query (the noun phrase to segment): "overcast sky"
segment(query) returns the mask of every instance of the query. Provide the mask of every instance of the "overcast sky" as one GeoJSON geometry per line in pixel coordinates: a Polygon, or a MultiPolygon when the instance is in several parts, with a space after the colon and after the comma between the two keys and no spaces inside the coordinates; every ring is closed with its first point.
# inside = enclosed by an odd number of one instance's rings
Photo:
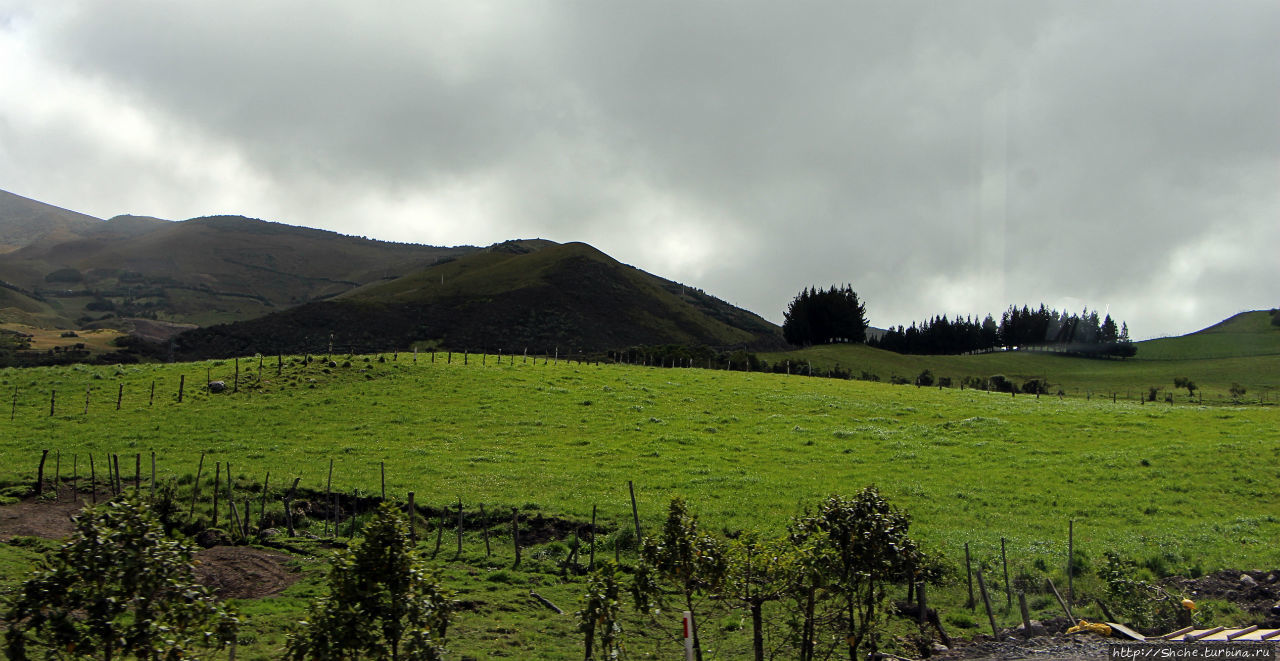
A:
{"type": "Polygon", "coordinates": [[[230,213],[395,241],[457,246],[531,237],[588,242],[626,263],[695,286],[780,323],[786,303],[804,286],[850,283],[865,301],[872,325],[904,324],[936,314],[997,314],[1011,303],[1109,310],[1140,338],[1194,331],[1242,310],[1280,306],[1280,1],[757,2],[326,2],[314,0],[227,2],[0,0],[0,189],[104,218],[125,213],[176,219],[230,213]]]}

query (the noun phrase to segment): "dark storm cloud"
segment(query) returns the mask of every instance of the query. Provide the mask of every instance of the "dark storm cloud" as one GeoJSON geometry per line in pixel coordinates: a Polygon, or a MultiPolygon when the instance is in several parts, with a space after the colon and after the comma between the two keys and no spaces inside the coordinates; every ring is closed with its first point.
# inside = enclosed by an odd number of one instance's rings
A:
{"type": "Polygon", "coordinates": [[[692,283],[777,321],[787,301],[802,285],[850,282],[868,301],[873,324],[901,323],[937,313],[997,312],[1009,303],[1104,307],[1129,320],[1138,336],[1194,330],[1240,309],[1276,305],[1270,285],[1280,273],[1269,252],[1280,239],[1280,7],[1270,2],[806,3],[87,3],[57,8],[0,5],[0,33],[29,72],[8,82],[64,80],[53,101],[0,107],[0,176],[20,177],[27,190],[83,191],[82,209],[107,214],[126,211],[180,216],[229,210],[370,236],[445,243],[484,243],[519,236],[585,240],[631,264],[692,283]],[[73,177],[110,179],[109,185],[58,186],[54,177],[20,172],[14,162],[96,162],[73,177]],[[94,96],[116,121],[91,123],[39,152],[41,129],[51,136],[93,114],[66,108],[77,96],[94,96]],[[99,212],[94,202],[136,190],[137,205],[99,212]],[[124,123],[130,130],[110,139],[111,126],[124,123]]]}

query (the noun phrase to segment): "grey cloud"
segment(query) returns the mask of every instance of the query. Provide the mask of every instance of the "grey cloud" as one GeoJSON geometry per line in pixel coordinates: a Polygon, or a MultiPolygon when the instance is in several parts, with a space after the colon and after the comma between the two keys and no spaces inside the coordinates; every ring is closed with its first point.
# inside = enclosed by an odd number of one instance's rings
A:
{"type": "MultiPolygon", "coordinates": [[[[107,85],[139,108],[240,156],[288,220],[378,237],[378,221],[349,200],[473,185],[495,232],[569,240],[587,237],[620,259],[695,284],[777,321],[789,297],[804,285],[849,281],[868,301],[875,324],[903,323],[938,313],[997,312],[1007,304],[1068,299],[1133,305],[1134,313],[1112,307],[1140,336],[1191,330],[1215,321],[1169,310],[1267,306],[1265,284],[1219,290],[1227,280],[1208,273],[1179,292],[1161,284],[1170,256],[1209,242],[1226,222],[1253,247],[1235,256],[1249,280],[1275,281],[1277,263],[1260,248],[1280,210],[1274,189],[1280,152],[1280,7],[1271,2],[1199,2],[731,3],[401,3],[364,7],[306,2],[263,5],[118,2],[35,16],[30,34],[47,59],[107,85]],[[664,233],[725,239],[691,252],[700,263],[678,263],[646,224],[651,215],[664,233]]],[[[460,234],[453,243],[482,242],[460,234]]]]}

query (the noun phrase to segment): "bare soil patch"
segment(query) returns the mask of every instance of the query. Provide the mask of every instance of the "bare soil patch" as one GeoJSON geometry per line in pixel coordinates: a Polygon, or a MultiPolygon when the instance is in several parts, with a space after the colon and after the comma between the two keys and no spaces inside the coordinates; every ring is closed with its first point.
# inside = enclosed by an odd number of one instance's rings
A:
{"type": "Polygon", "coordinates": [[[290,558],[287,554],[250,547],[216,546],[196,552],[196,578],[202,584],[211,588],[219,598],[249,599],[266,597],[280,592],[300,578],[299,574],[291,571],[284,565],[290,558]]]}
{"type": "Polygon", "coordinates": [[[71,519],[86,505],[83,501],[65,499],[61,502],[43,501],[31,497],[16,504],[0,507],[0,542],[7,542],[16,536],[29,536],[50,539],[63,539],[70,536],[75,530],[71,519]]]}

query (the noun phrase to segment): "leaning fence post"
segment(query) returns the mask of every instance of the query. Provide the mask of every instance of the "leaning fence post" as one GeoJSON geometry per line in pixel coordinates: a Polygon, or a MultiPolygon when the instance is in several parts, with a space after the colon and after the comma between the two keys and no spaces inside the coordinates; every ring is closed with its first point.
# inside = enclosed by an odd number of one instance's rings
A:
{"type": "Polygon", "coordinates": [[[44,467],[49,451],[46,449],[42,451],[42,455],[39,463],[36,487],[36,492],[37,496],[42,496],[44,484],[43,480],[44,474],[44,467]]]}
{"type": "Polygon", "coordinates": [[[999,638],[999,632],[994,617],[981,568],[977,569],[977,575],[980,591],[989,620],[992,631],[993,638],[999,638]]]}
{"type": "Polygon", "coordinates": [[[633,482],[629,480],[628,484],[633,512],[633,519],[635,528],[637,548],[638,548],[641,541],[641,530],[638,515],[638,511],[633,482]]]}

